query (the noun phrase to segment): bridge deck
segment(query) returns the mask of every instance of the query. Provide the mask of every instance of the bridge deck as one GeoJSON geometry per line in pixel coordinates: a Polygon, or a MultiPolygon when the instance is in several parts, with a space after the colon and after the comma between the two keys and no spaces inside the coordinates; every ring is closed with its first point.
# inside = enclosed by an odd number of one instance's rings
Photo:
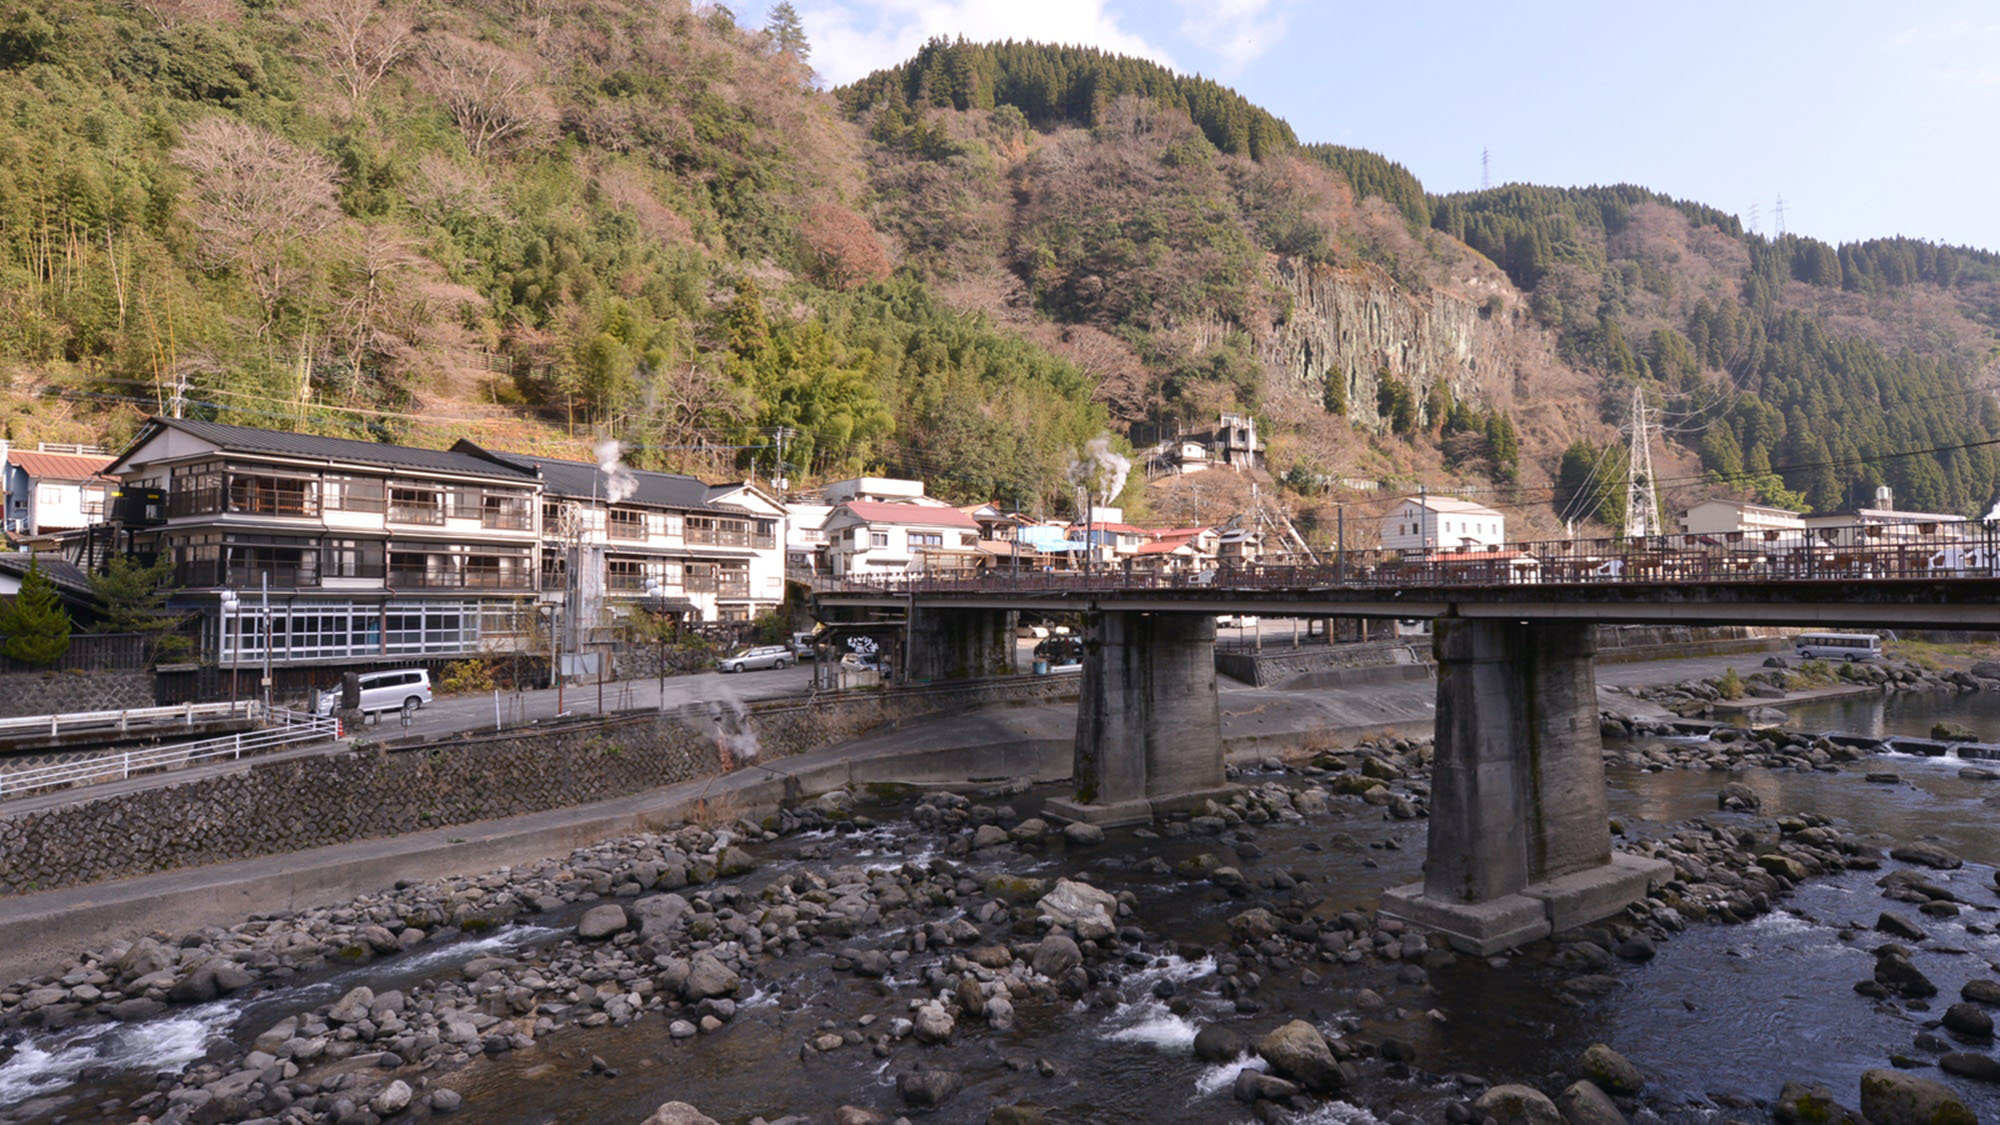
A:
{"type": "Polygon", "coordinates": [[[1415,558],[1352,551],[1339,565],[1250,567],[1194,573],[1092,572],[991,572],[959,577],[938,575],[812,582],[821,605],[861,607],[948,607],[1062,612],[1094,607],[1110,610],[1395,618],[1461,617],[1655,624],[1739,624],[2000,630],[2000,525],[1915,525],[1892,537],[1882,528],[1835,529],[1780,539],[1694,535],[1527,544],[1415,558]]]}

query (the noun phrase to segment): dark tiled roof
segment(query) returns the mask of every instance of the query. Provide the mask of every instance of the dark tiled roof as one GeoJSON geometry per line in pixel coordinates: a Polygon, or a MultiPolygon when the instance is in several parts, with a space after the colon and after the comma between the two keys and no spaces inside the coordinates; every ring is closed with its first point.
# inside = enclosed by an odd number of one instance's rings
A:
{"type": "Polygon", "coordinates": [[[0,571],[24,577],[33,565],[47,576],[56,587],[69,593],[91,596],[92,590],[87,574],[73,563],[53,554],[34,554],[24,551],[14,552],[0,552],[0,571]]]}
{"type": "MultiPolygon", "coordinates": [[[[602,470],[597,464],[504,452],[491,452],[492,457],[531,472],[539,469],[545,491],[556,496],[603,499],[606,495],[606,484],[602,470]]],[[[709,506],[710,486],[691,476],[633,469],[631,474],[635,488],[621,503],[684,509],[697,509],[709,506]]]]}
{"type": "Polygon", "coordinates": [[[349,439],[275,431],[210,422],[155,417],[148,425],[176,429],[229,450],[348,462],[427,471],[525,480],[533,475],[523,468],[458,450],[434,450],[349,439]]]}

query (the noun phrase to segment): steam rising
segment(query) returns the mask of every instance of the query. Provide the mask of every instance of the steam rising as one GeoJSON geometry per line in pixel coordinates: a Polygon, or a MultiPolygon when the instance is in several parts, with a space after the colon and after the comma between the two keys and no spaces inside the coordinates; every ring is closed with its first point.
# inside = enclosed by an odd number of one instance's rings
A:
{"type": "MultiPolygon", "coordinates": [[[[1110,436],[1101,434],[1087,442],[1082,457],[1072,462],[1067,469],[1067,477],[1071,483],[1095,496],[1100,503],[1109,503],[1123,492],[1131,467],[1131,461],[1110,449],[1110,436]]],[[[1087,501],[1082,510],[1079,515],[1087,515],[1087,501]]]]}
{"type": "Polygon", "coordinates": [[[623,449],[622,443],[613,438],[605,438],[595,444],[593,450],[600,470],[605,478],[606,500],[613,505],[631,496],[636,489],[636,478],[632,471],[622,463],[621,456],[623,449]]]}
{"type": "Polygon", "coordinates": [[[707,707],[708,717],[714,726],[717,744],[727,751],[733,764],[740,765],[755,761],[760,753],[760,742],[750,723],[749,711],[742,699],[726,686],[717,684],[707,707]]]}

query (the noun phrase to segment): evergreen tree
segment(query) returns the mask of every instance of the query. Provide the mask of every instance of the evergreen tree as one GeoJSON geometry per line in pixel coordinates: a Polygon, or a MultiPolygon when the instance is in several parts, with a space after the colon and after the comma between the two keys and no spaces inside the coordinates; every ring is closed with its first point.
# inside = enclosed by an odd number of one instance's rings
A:
{"type": "Polygon", "coordinates": [[[151,566],[141,566],[125,556],[113,556],[105,573],[90,575],[91,586],[102,616],[88,631],[100,633],[130,633],[145,636],[150,655],[156,659],[171,659],[185,654],[191,646],[188,638],[175,634],[179,621],[166,611],[167,583],[172,571],[172,560],[162,553],[151,566]]]}
{"type": "Polygon", "coordinates": [[[805,34],[802,21],[793,5],[787,0],[782,0],[769,10],[766,30],[777,50],[792,55],[803,63],[810,56],[810,47],[805,34]]]}
{"type": "Polygon", "coordinates": [[[12,604],[0,610],[0,650],[14,660],[37,665],[54,664],[69,649],[72,624],[53,583],[40,569],[37,561],[32,563],[12,604]]]}

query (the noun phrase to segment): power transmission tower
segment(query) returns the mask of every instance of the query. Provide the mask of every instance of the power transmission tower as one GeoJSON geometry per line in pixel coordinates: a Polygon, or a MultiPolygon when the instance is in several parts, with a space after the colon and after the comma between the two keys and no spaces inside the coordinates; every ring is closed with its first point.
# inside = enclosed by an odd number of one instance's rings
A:
{"type": "Polygon", "coordinates": [[[1760,204],[1754,201],[1749,207],[1749,231],[1754,234],[1759,232],[1761,220],[1760,204]]]}
{"type": "Polygon", "coordinates": [[[1777,236],[1781,238],[1786,234],[1785,211],[1785,202],[1781,193],[1776,197],[1775,210],[1775,223],[1777,236]]]}
{"type": "Polygon", "coordinates": [[[1491,185],[1490,174],[1490,149],[1482,148],[1481,164],[1482,168],[1482,179],[1481,186],[1482,190],[1490,189],[1491,185]]]}
{"type": "Polygon", "coordinates": [[[1643,389],[1635,385],[1631,405],[1632,421],[1628,461],[1627,502],[1624,529],[1627,536],[1650,536],[1664,533],[1654,481],[1654,475],[1651,453],[1650,430],[1643,389]]]}

